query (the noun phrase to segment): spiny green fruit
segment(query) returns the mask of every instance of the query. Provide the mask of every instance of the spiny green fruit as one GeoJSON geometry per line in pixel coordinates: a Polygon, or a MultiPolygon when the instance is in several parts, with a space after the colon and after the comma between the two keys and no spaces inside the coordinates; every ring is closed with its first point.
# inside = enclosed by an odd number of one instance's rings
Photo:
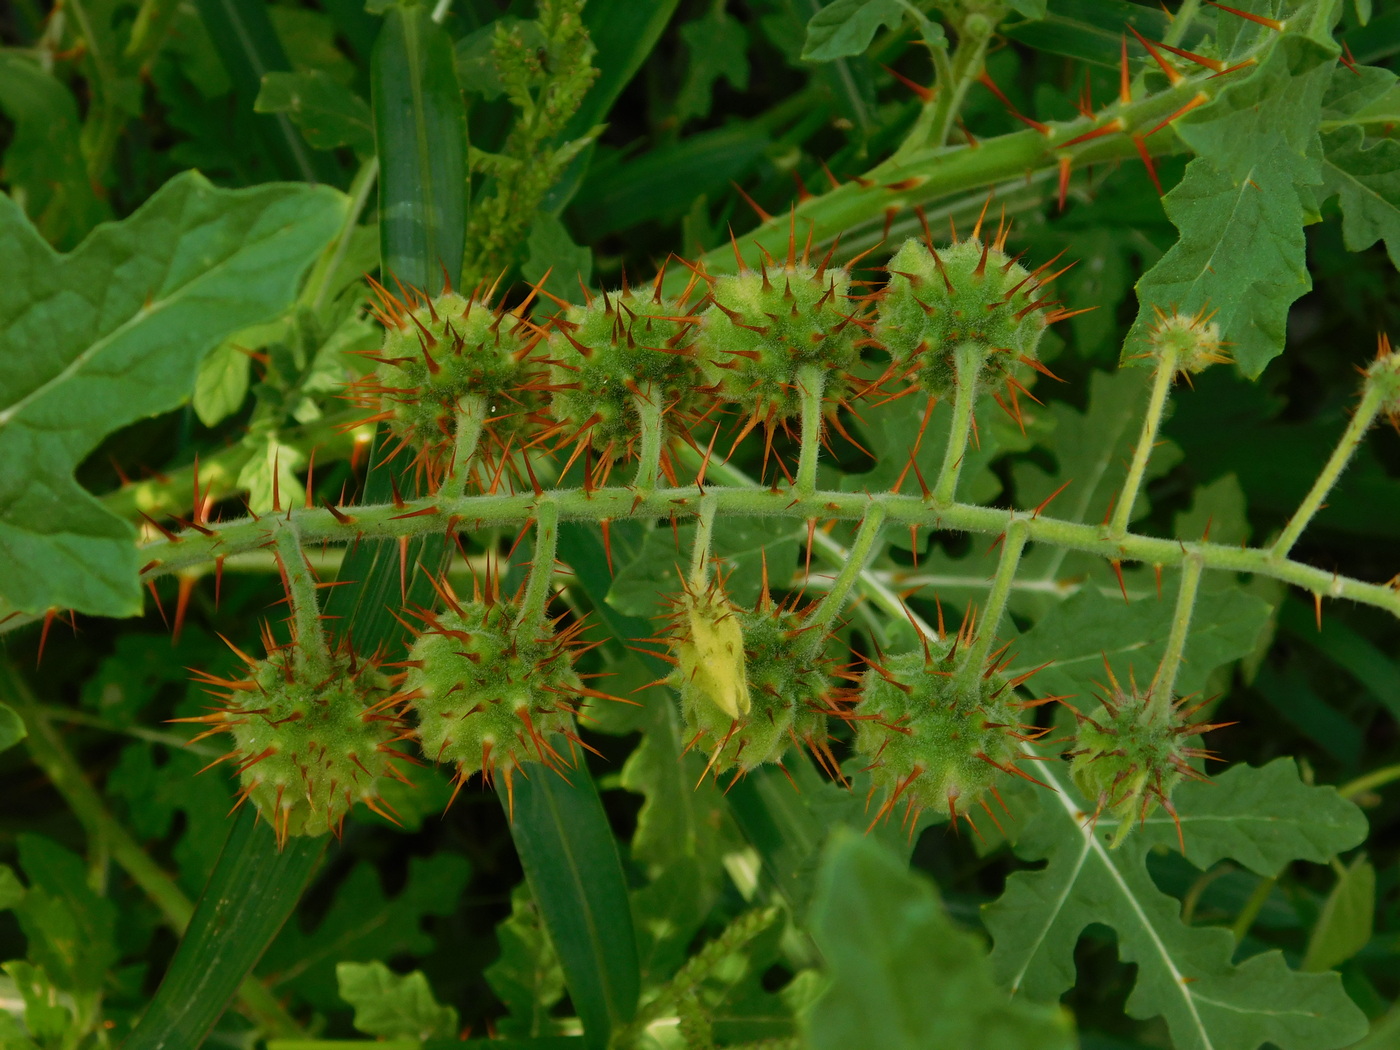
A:
{"type": "Polygon", "coordinates": [[[1174,788],[1182,779],[1207,779],[1189,764],[1188,759],[1215,757],[1207,750],[1185,746],[1186,739],[1220,726],[1189,721],[1202,704],[1183,711],[1183,700],[1161,705],[1152,703],[1151,689],[1140,691],[1134,682],[1124,691],[1110,673],[1113,688],[1091,715],[1074,712],[1078,723],[1074,749],[1066,753],[1072,759],[1070,773],[1077,787],[1095,807],[1094,819],[1106,814],[1120,821],[1111,845],[1118,846],[1137,821],[1142,821],[1160,805],[1176,820],[1176,812],[1170,800],[1174,788]]]}
{"type": "Polygon", "coordinates": [[[1054,302],[1038,293],[1063,270],[1046,278],[1041,276],[1056,260],[1029,272],[1003,250],[1007,227],[1003,226],[991,242],[980,240],[981,222],[972,236],[938,251],[930,240],[908,239],[888,263],[889,279],[881,299],[873,335],[893,359],[889,376],[939,399],[950,397],[957,387],[960,361],[964,374],[973,376],[972,398],[988,387],[1004,381],[1014,390],[1024,390],[1013,373],[1018,363],[1044,371],[1036,357],[1037,347],[1048,324],[1073,314],[1063,311],[1047,312],[1054,302]]]}
{"type": "Polygon", "coordinates": [[[589,295],[587,306],[571,306],[554,320],[548,346],[551,399],[550,411],[565,444],[588,444],[606,460],[628,458],[641,432],[636,401],[641,397],[667,413],[688,413],[696,407],[699,372],[692,349],[700,319],[687,305],[690,289],[678,297],[662,296],[660,274],[650,295],[626,287],[620,292],[589,295]]]}
{"type": "Polygon", "coordinates": [[[512,438],[532,425],[531,413],[537,410],[541,373],[529,355],[545,334],[524,316],[524,304],[512,311],[490,306],[490,293],[477,301],[449,290],[432,299],[412,290],[397,298],[375,282],[380,307],[373,312],[385,327],[385,340],[379,352],[368,356],[379,364],[377,370],[357,383],[354,391],[362,406],[377,410],[362,422],[388,421],[401,447],[415,448],[422,463],[434,477],[450,467],[459,401],[470,394],[485,400],[486,433],[495,447],[505,450],[512,438]]]}
{"type": "Polygon", "coordinates": [[[979,803],[991,815],[984,796],[992,792],[1001,774],[1017,775],[1038,782],[1015,766],[1024,757],[1020,743],[1040,736],[1043,732],[1020,722],[1019,710],[1041,701],[1017,702],[1013,690],[1030,676],[1006,679],[995,664],[983,669],[970,683],[962,684],[957,672],[964,637],[928,642],[925,648],[873,662],[863,677],[855,709],[844,716],[855,725],[855,750],[869,762],[872,795],[880,791],[885,799],[874,820],[886,817],[901,799],[907,803],[910,824],[924,810],[948,814],[954,823],[979,803]]]}
{"type": "Polygon", "coordinates": [[[737,403],[752,416],[777,423],[799,415],[802,391],[799,369],[816,368],[822,376],[824,400],[838,402],[850,389],[848,374],[859,358],[868,323],[862,316],[863,301],[849,298],[850,273],[825,261],[815,266],[791,251],[780,266],[766,260],[756,272],[742,265],[739,273],[711,279],[710,306],[705,312],[696,347],[706,381],[719,399],[737,403]]]}
{"type": "Polygon", "coordinates": [[[1157,321],[1148,329],[1148,356],[1160,360],[1171,358],[1175,372],[1197,374],[1214,363],[1229,363],[1230,357],[1225,345],[1221,340],[1219,326],[1211,320],[1213,312],[1208,313],[1203,309],[1193,315],[1183,314],[1173,310],[1170,314],[1154,306],[1157,321]]]}
{"type": "Polygon", "coordinates": [[[581,621],[557,633],[551,623],[532,629],[516,626],[517,605],[488,594],[471,601],[459,601],[442,590],[449,607],[440,613],[418,612],[424,626],[413,646],[396,696],[416,714],[418,740],[426,758],[455,767],[458,788],[478,771],[488,783],[500,776],[511,794],[514,773],[527,763],[537,762],[556,770],[574,764],[550,742],[556,734],[578,744],[575,721],[584,698],[606,696],[587,687],[572,665],[580,648],[581,621]]]}
{"type": "Polygon", "coordinates": [[[668,638],[675,670],[668,680],[680,695],[687,749],[698,746],[710,755],[706,771],[718,774],[736,767],[741,774],[767,763],[779,763],[791,746],[806,747],[831,771],[837,770],[827,743],[827,716],[836,712],[826,659],[810,650],[809,634],[798,611],[774,604],[765,588],[753,610],[743,610],[730,601],[717,580],[698,593],[687,586],[675,600],[668,638]]]}
{"type": "Polygon", "coordinates": [[[339,834],[346,814],[358,802],[392,821],[392,807],[379,796],[383,777],[407,782],[393,764],[394,759],[412,760],[391,745],[411,735],[391,694],[390,682],[374,664],[345,649],[332,654],[329,672],[308,672],[293,646],[269,646],[269,657],[258,661],[235,649],[250,670],[247,679],[227,679],[199,671],[199,680],[224,691],[213,693],[224,705],[210,714],[174,721],[202,723],[209,727],[200,737],[227,730],[234,737],[234,748],[217,762],[233,761],[241,783],[239,804],[250,798],[261,816],[271,824],[280,846],[292,835],[339,834]]]}

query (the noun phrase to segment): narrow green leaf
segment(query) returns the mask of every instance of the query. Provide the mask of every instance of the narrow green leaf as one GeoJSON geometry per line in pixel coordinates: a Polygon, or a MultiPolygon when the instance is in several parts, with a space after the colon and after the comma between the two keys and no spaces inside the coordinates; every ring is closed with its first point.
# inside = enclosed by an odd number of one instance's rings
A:
{"type": "Polygon", "coordinates": [[[1133,834],[1116,851],[1107,847],[1113,829],[1094,826],[1088,816],[1093,809],[1074,794],[1061,770],[1041,763],[1035,772],[1052,790],[1017,838],[1016,854],[1025,860],[1049,862],[1042,869],[1011,874],[1002,897],[984,908],[984,920],[995,941],[991,960],[999,980],[1016,993],[1042,1002],[1056,999],[1075,982],[1074,948],[1086,926],[1098,922],[1117,933],[1120,960],[1136,965],[1136,981],[1125,1007],[1130,1018],[1164,1017],[1177,1050],[1253,1050],[1269,1041],[1284,1050],[1328,1050],[1349,1044],[1366,1033],[1366,1019],[1346,995],[1337,976],[1290,972],[1280,952],[1268,951],[1234,966],[1235,938],[1224,928],[1186,926],[1180,919],[1180,902],[1160,891],[1146,869],[1149,836],[1133,834]]]}
{"type": "Polygon", "coordinates": [[[584,9],[584,22],[596,51],[592,63],[600,73],[562,135],[563,140],[578,139],[604,119],[621,93],[653,49],[679,4],[679,0],[650,0],[646,4],[632,0],[589,0],[584,9]]]}
{"type": "Polygon", "coordinates": [[[285,113],[300,128],[308,143],[316,149],[326,150],[347,146],[363,157],[374,152],[374,128],[369,106],[355,93],[322,70],[306,72],[270,72],[264,75],[254,108],[258,113],[285,113]]]}
{"type": "Polygon", "coordinates": [[[459,1017],[453,1007],[440,1005],[435,999],[426,977],[420,970],[399,977],[380,961],[365,963],[341,962],[335,967],[341,997],[354,1008],[354,1026],[363,1033],[390,1039],[403,1038],[424,1039],[455,1036],[459,1017]]]}
{"type": "Polygon", "coordinates": [[[610,1033],[632,1019],[640,992],[639,969],[631,912],[616,844],[591,776],[581,762],[564,777],[542,767],[532,767],[529,777],[515,780],[511,831],[531,890],[562,963],[572,1002],[582,1021],[589,1047],[606,1048],[610,1033]]]}
{"type": "Polygon", "coordinates": [[[813,15],[808,24],[806,40],[801,57],[805,60],[820,62],[861,54],[869,47],[876,32],[883,26],[893,30],[901,24],[905,7],[897,0],[834,0],[813,15]]]}
{"type": "Polygon", "coordinates": [[[271,828],[260,820],[251,804],[239,811],[219,859],[154,999],[124,1045],[124,1050],[188,1050],[199,1047],[235,991],[293,910],[323,853],[326,839],[293,836],[279,852],[271,828]]]}
{"type": "Polygon", "coordinates": [[[1071,1019],[1065,1011],[1020,1000],[1007,1001],[1006,992],[995,983],[982,938],[952,923],[930,878],[911,872],[899,856],[855,831],[840,828],[826,847],[810,912],[810,929],[827,963],[829,987],[813,1006],[805,1026],[810,1050],[842,1050],[863,1045],[888,1050],[982,1050],[1069,1050],[1076,1045],[1071,1019]]]}
{"type": "Polygon", "coordinates": [[[0,456],[9,466],[0,477],[0,599],[27,613],[63,606],[98,615],[131,616],[142,607],[133,528],[106,511],[72,479],[73,469],[104,436],[127,423],[173,408],[190,394],[201,359],[228,334],[278,314],[295,296],[299,277],[339,229],[346,198],[331,189],[272,184],[241,191],[219,190],[193,171],[170,181],[128,219],[98,228],[69,255],[58,255],[45,243],[9,198],[0,196],[0,271],[11,276],[0,288],[0,456]]]}
{"type": "Polygon", "coordinates": [[[426,6],[396,4],[388,9],[374,50],[371,74],[376,147],[381,167],[379,198],[383,272],[409,285],[436,293],[445,277],[455,286],[459,281],[464,249],[467,211],[467,141],[465,111],[455,74],[452,44],[445,30],[432,21],[426,6]]]}
{"type": "Polygon", "coordinates": [[[1312,933],[1301,968],[1306,971],[1319,972],[1332,969],[1361,951],[1371,939],[1376,905],[1376,870],[1363,856],[1358,856],[1353,864],[1341,871],[1337,884],[1329,895],[1312,933]]]}

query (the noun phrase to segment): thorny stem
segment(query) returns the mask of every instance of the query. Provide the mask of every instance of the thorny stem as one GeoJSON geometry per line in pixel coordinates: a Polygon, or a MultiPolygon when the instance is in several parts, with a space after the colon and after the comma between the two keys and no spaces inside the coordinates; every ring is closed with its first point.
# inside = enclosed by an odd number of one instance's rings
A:
{"type": "Polygon", "coordinates": [[[308,680],[319,681],[330,673],[331,657],[321,622],[315,580],[305,560],[301,547],[301,538],[294,523],[282,520],[274,527],[274,548],[283,577],[291,610],[297,668],[308,680]]]}
{"type": "Polygon", "coordinates": [[[1173,348],[1165,347],[1160,356],[1139,439],[1134,451],[1133,458],[1109,527],[1109,538],[1120,539],[1125,537],[1132,513],[1158,433],[1168,395],[1176,372],[1177,354],[1173,348]]]}
{"type": "Polygon", "coordinates": [[[839,614],[853,585],[862,574],[873,550],[884,522],[885,514],[880,504],[872,504],[864,516],[841,569],[828,591],[817,606],[806,618],[803,627],[809,629],[808,645],[814,654],[820,650],[828,630],[839,614]]]}
{"type": "Polygon", "coordinates": [[[1164,719],[1170,714],[1175,684],[1182,661],[1200,581],[1204,566],[1200,556],[1187,556],[1183,562],[1180,586],[1166,647],[1150,688],[1148,720],[1164,719]]]}
{"type": "Polygon", "coordinates": [[[708,580],[708,565],[713,526],[719,503],[709,495],[701,498],[697,519],[697,527],[693,542],[692,559],[689,578],[692,591],[698,593],[706,587],[708,580]]]}
{"type": "Polygon", "coordinates": [[[974,422],[978,377],[984,359],[981,349],[977,344],[966,342],[959,345],[955,351],[956,371],[956,385],[953,400],[953,415],[943,461],[932,495],[933,505],[941,507],[953,502],[974,422]]]}
{"type": "Polygon", "coordinates": [[[661,404],[662,390],[654,388],[649,394],[639,393],[634,396],[634,404],[640,424],[639,460],[633,486],[640,491],[650,491],[655,488],[660,466],[660,459],[664,442],[665,428],[661,404]]]}
{"type": "Polygon", "coordinates": [[[1376,385],[1367,383],[1362,399],[1334,451],[1305,498],[1269,551],[1270,559],[1285,559],[1310,521],[1322,506],[1323,502],[1345,468],[1382,407],[1384,395],[1376,385]]]}
{"type": "Polygon", "coordinates": [[[961,687],[970,687],[984,671],[987,659],[995,640],[1022,554],[1029,537],[1029,530],[1024,519],[1011,520],[1003,539],[1003,544],[998,566],[974,642],[967,649],[958,668],[956,684],[961,687]]]}
{"type": "MultiPolygon", "coordinates": [[[[707,488],[701,497],[694,488],[659,488],[648,494],[617,486],[590,491],[558,490],[549,494],[562,520],[593,521],[694,516],[711,499],[715,514],[804,520],[860,520],[874,503],[884,508],[886,523],[999,536],[1015,519],[1025,520],[1029,542],[1090,553],[1107,559],[1167,567],[1179,565],[1190,555],[1199,555],[1206,569],[1257,574],[1289,583],[1323,597],[1343,598],[1382,608],[1400,617],[1400,590],[1335,574],[1331,571],[1272,556],[1268,550],[1200,541],[1193,542],[1131,534],[1112,540],[1098,524],[1083,524],[1041,515],[1026,519],[1021,511],[959,503],[933,507],[918,496],[888,493],[870,494],[821,489],[808,497],[795,497],[790,490],[752,487],[707,488]]],[[[353,507],[344,523],[322,508],[290,511],[304,544],[340,543],[441,533],[450,522],[467,529],[515,525],[531,517],[536,498],[528,493],[445,498],[441,494],[403,503],[353,507]]],[[[211,536],[188,532],[140,547],[145,579],[208,565],[217,558],[256,549],[268,541],[265,521],[246,519],[208,524],[211,536]]]]}
{"type": "Polygon", "coordinates": [[[547,495],[536,501],[533,513],[536,523],[534,550],[525,594],[515,625],[515,631],[533,630],[544,622],[553,576],[558,534],[559,509],[555,499],[547,495]]]}
{"type": "Polygon", "coordinates": [[[821,433],[823,422],[822,405],[826,382],[826,372],[818,366],[805,364],[797,370],[797,380],[801,401],[801,431],[799,463],[794,488],[797,493],[807,497],[815,490],[821,433]]]}
{"type": "Polygon", "coordinates": [[[454,495],[463,493],[470,475],[471,462],[476,452],[483,430],[487,413],[487,401],[483,395],[469,394],[458,399],[456,417],[456,431],[453,456],[448,481],[454,495]]]}
{"type": "MultiPolygon", "coordinates": [[[[793,217],[800,227],[810,224],[815,240],[827,241],[844,232],[847,250],[861,239],[858,232],[872,225],[878,233],[891,209],[899,212],[991,186],[1019,184],[1056,168],[1067,142],[1100,125],[1106,119],[1122,120],[1124,133],[1105,136],[1070,147],[1074,168],[1136,159],[1138,155],[1133,135],[1151,129],[1201,93],[1209,97],[1248,73],[1217,78],[1212,72],[1187,70],[1176,85],[1125,104],[1114,103],[1092,116],[1049,125],[1048,132],[1029,129],[981,141],[977,146],[936,146],[900,152],[828,193],[797,203],[793,217]]],[[[785,215],[763,222],[748,238],[775,255],[785,250],[790,218],[785,215]]],[[[695,263],[715,275],[735,272],[732,250],[726,246],[708,252],[695,263]]],[[[1175,136],[1155,135],[1145,141],[1150,154],[1161,155],[1181,148],[1175,136]]],[[[1236,57],[1242,62],[1261,59],[1274,42],[1265,36],[1251,52],[1236,57]]],[[[677,270],[662,287],[670,294],[678,293],[688,277],[677,270]]]]}
{"type": "MultiPolygon", "coordinates": [[[[54,786],[83,827],[94,849],[100,845],[157,907],[167,925],[179,935],[186,928],[195,907],[170,877],[157,865],[107,807],[19,674],[7,663],[0,663],[0,694],[20,714],[27,731],[25,743],[34,762],[54,786]]],[[[239,987],[238,998],[246,1012],[269,1033],[286,1036],[302,1035],[302,1029],[266,987],[249,977],[239,987]]]]}

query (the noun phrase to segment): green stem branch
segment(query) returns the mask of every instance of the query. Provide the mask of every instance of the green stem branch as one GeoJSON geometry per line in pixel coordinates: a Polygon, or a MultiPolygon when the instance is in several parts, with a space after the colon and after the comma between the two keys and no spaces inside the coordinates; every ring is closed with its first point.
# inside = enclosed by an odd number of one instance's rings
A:
{"type": "Polygon", "coordinates": [[[826,381],[826,372],[818,366],[806,365],[798,369],[797,378],[801,403],[801,430],[799,463],[794,488],[797,493],[806,496],[815,491],[823,418],[822,407],[826,381]]]}
{"type": "Polygon", "coordinates": [[[321,680],[330,673],[331,656],[322,626],[315,579],[306,563],[301,546],[301,538],[295,524],[281,520],[275,529],[274,546],[291,610],[291,622],[298,668],[307,680],[321,680]]]}
{"type": "Polygon", "coordinates": [[[1270,550],[1270,557],[1281,559],[1286,557],[1312,518],[1321,508],[1326,497],[1346,467],[1382,407],[1384,395],[1376,384],[1367,383],[1362,399],[1334,451],[1308,493],[1270,550]]]}
{"type": "Polygon", "coordinates": [[[953,402],[953,413],[944,458],[933,491],[932,499],[935,505],[942,507],[953,502],[975,420],[974,415],[979,377],[984,358],[980,345],[962,342],[955,351],[956,384],[953,402]]]}
{"type": "Polygon", "coordinates": [[[1166,718],[1170,713],[1176,681],[1181,665],[1204,565],[1200,556],[1188,556],[1183,563],[1179,591],[1166,647],[1149,691],[1150,718],[1166,718]]]}
{"type": "Polygon", "coordinates": [[[934,100],[927,136],[921,144],[937,148],[945,146],[952,127],[970,87],[982,70],[985,55],[991,36],[992,23],[984,17],[973,18],[969,17],[964,19],[949,69],[938,68],[937,96],[934,100]]]}
{"type": "Polygon", "coordinates": [[[1010,522],[1002,540],[1003,544],[998,566],[974,642],[965,652],[957,672],[957,684],[964,687],[972,685],[983,672],[1005,610],[1022,554],[1029,538],[1029,529],[1025,519],[1015,519],[1010,522]]]}
{"type": "Polygon", "coordinates": [[[559,508],[554,498],[547,495],[537,501],[533,514],[536,525],[534,550],[525,594],[515,625],[516,631],[534,630],[545,621],[547,604],[552,585],[558,534],[559,508]]]}
{"type": "MultiPolygon", "coordinates": [[[[693,516],[709,505],[717,515],[777,518],[860,521],[873,503],[883,507],[887,524],[995,535],[1003,534],[1014,520],[1024,520],[1030,542],[1093,554],[1103,558],[1166,567],[1180,565],[1189,556],[1198,555],[1206,569],[1254,574],[1280,580],[1324,597],[1347,599],[1382,608],[1400,617],[1400,590],[1384,584],[1372,584],[1272,555],[1268,550],[1200,541],[1193,542],[1131,534],[1112,540],[1099,524],[1083,524],[1041,515],[1026,520],[1024,512],[959,503],[933,507],[917,496],[819,490],[808,497],[794,496],[791,491],[742,486],[705,489],[703,496],[692,488],[661,488],[642,494],[627,486],[591,490],[559,490],[548,494],[562,520],[592,522],[693,516]]],[[[304,544],[339,543],[441,534],[451,521],[464,528],[517,525],[533,516],[536,498],[529,493],[446,497],[441,494],[403,503],[353,507],[343,522],[322,507],[290,511],[304,544]]],[[[207,525],[210,535],[188,532],[141,547],[146,579],[212,564],[215,558],[257,549],[268,542],[266,520],[244,519],[207,525]]]]}
{"type": "Polygon", "coordinates": [[[718,508],[718,501],[709,494],[700,499],[697,517],[697,526],[692,548],[692,558],[689,577],[690,589],[697,594],[702,593],[708,584],[708,563],[714,522],[718,508]]]}
{"type": "Polygon", "coordinates": [[[1125,536],[1158,432],[1176,369],[1177,357],[1175,350],[1169,347],[1162,350],[1138,441],[1124,485],[1110,523],[1109,538],[1119,539],[1125,536]]]}
{"type": "Polygon", "coordinates": [[[852,587],[863,572],[874,548],[885,519],[884,509],[878,503],[871,505],[862,520],[845,562],[830,588],[816,607],[805,619],[804,627],[809,629],[809,645],[814,654],[819,651],[832,624],[840,614],[852,587]]]}
{"type": "Polygon", "coordinates": [[[477,450],[484,427],[487,413],[487,402],[485,396],[470,394],[458,399],[456,416],[456,431],[451,469],[447,480],[454,495],[464,492],[470,474],[471,464],[477,450]]]}
{"type": "Polygon", "coordinates": [[[654,386],[649,393],[639,393],[634,396],[634,403],[640,426],[639,460],[633,484],[638,491],[650,491],[655,488],[659,472],[665,432],[661,400],[663,392],[654,386]]]}

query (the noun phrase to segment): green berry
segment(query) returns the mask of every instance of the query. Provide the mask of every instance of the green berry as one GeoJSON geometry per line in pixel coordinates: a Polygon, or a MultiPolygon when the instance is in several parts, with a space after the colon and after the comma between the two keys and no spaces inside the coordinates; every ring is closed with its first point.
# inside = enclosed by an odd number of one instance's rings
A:
{"type": "Polygon", "coordinates": [[[626,458],[641,432],[636,399],[642,398],[668,413],[693,411],[698,403],[699,372],[693,356],[693,344],[699,321],[687,307],[685,294],[676,299],[659,294],[659,278],[657,294],[639,294],[632,290],[592,297],[586,306],[573,306],[554,320],[548,346],[550,369],[551,413],[568,442],[587,442],[607,459],[626,458]]]}
{"type": "Polygon", "coordinates": [[[839,401],[851,387],[847,374],[857,362],[866,332],[860,304],[849,299],[850,276],[845,269],[799,261],[790,256],[784,265],[715,278],[697,346],[705,379],[719,399],[737,403],[748,413],[778,422],[799,415],[801,402],[801,369],[816,369],[823,378],[825,401],[839,401]]]}
{"type": "Polygon", "coordinates": [[[449,291],[433,299],[410,296],[412,306],[380,289],[381,308],[375,313],[387,329],[375,372],[357,385],[361,404],[377,410],[371,420],[387,420],[399,441],[418,450],[420,458],[435,475],[450,465],[459,403],[467,395],[483,398],[489,435],[498,447],[506,447],[511,435],[528,431],[537,408],[538,369],[529,356],[544,333],[523,317],[449,291]]]}
{"type": "Polygon", "coordinates": [[[536,631],[516,627],[517,607],[510,602],[478,600],[452,603],[448,611],[420,614],[426,624],[412,648],[399,695],[416,716],[418,741],[426,758],[455,767],[458,786],[478,772],[488,781],[501,777],[510,791],[514,772],[535,761],[557,770],[573,763],[556,749],[554,736],[578,742],[574,720],[584,696],[601,694],[587,688],[573,666],[581,623],[556,634],[548,623],[536,631]]]}
{"type": "Polygon", "coordinates": [[[1046,267],[1030,273],[1002,251],[1002,238],[987,244],[974,236],[938,251],[930,242],[909,238],[888,263],[889,280],[880,303],[873,336],[890,353],[892,376],[939,399],[951,396],[958,385],[959,370],[972,377],[974,398],[987,387],[1005,380],[1015,385],[1014,369],[1019,363],[1036,367],[1036,349],[1048,323],[1062,315],[1045,313],[1051,301],[1037,295],[1047,279],[1039,277],[1046,267]]]}
{"type": "Polygon", "coordinates": [[[407,757],[391,746],[409,734],[392,698],[389,681],[372,662],[357,659],[349,651],[332,654],[330,673],[311,678],[296,659],[293,646],[271,651],[268,659],[256,661],[244,656],[251,674],[244,680],[226,679],[202,673],[200,679],[227,691],[217,694],[226,704],[212,714],[184,720],[205,723],[209,732],[228,731],[234,738],[234,748],[223,760],[234,760],[241,783],[240,802],[248,798],[273,828],[280,846],[291,835],[339,834],[346,815],[357,801],[392,821],[379,789],[385,777],[403,780],[392,760],[407,757]]]}
{"type": "Polygon", "coordinates": [[[960,685],[956,673],[959,651],[953,641],[929,642],[927,649],[897,655],[875,665],[864,675],[855,711],[846,716],[855,726],[855,749],[869,765],[873,790],[885,796],[876,820],[888,815],[899,801],[905,801],[913,817],[923,810],[947,814],[955,821],[977,803],[986,807],[985,797],[1005,772],[1029,778],[1015,767],[1022,754],[1019,743],[1036,735],[1035,729],[1019,723],[1019,707],[1013,696],[1014,684],[993,670],[977,676],[970,685],[960,685]]]}
{"type": "Polygon", "coordinates": [[[1112,692],[1090,716],[1075,712],[1078,724],[1070,772],[1077,787],[1095,807],[1094,818],[1105,814],[1120,821],[1111,844],[1119,846],[1135,822],[1143,820],[1160,805],[1176,818],[1170,799],[1175,786],[1183,779],[1206,779],[1187,762],[1190,757],[1210,757],[1207,751],[1185,746],[1186,738],[1216,727],[1188,721],[1193,709],[1181,714],[1181,703],[1153,705],[1150,690],[1140,693],[1135,686],[1124,692],[1114,680],[1112,692]]]}

